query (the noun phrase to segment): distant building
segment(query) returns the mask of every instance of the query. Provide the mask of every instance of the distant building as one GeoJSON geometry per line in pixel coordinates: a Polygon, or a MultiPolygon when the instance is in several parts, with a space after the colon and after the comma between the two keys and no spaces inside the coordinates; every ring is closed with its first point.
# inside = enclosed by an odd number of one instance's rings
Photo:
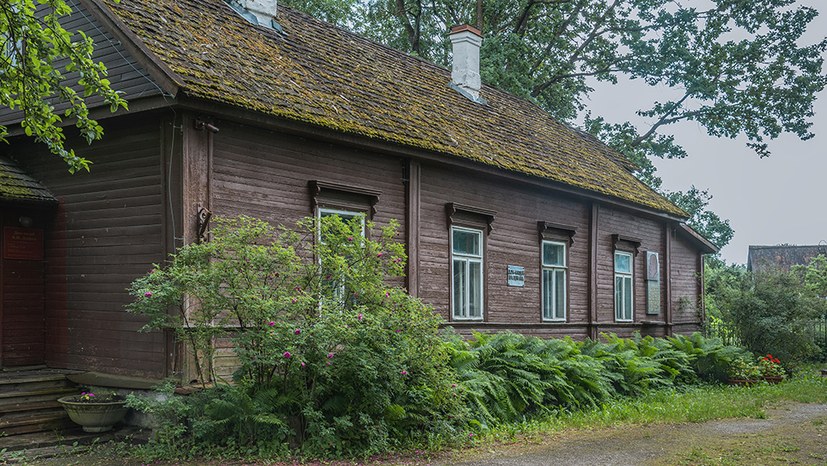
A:
{"type": "Polygon", "coordinates": [[[773,270],[784,271],[789,271],[792,266],[797,265],[807,265],[812,258],[822,254],[827,255],[827,244],[813,245],[785,245],[767,246],[757,246],[753,245],[749,246],[747,265],[748,270],[755,272],[764,272],[773,270]]]}

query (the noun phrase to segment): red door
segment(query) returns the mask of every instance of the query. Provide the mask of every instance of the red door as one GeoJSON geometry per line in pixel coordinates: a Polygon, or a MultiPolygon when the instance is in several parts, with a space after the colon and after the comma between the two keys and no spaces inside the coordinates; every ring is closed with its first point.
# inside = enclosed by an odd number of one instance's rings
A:
{"type": "Polygon", "coordinates": [[[40,365],[44,363],[44,293],[45,289],[44,270],[44,231],[43,216],[35,211],[18,208],[0,208],[0,225],[2,229],[0,236],[0,364],[3,368],[40,365]]]}

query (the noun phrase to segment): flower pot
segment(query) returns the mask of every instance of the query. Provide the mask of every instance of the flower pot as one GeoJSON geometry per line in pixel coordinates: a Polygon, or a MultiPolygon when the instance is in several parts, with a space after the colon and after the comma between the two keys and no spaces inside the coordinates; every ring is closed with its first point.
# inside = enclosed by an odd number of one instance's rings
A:
{"type": "Polygon", "coordinates": [[[62,397],[57,400],[64,408],[72,421],[82,426],[84,431],[93,433],[109,431],[116,424],[123,420],[129,408],[125,407],[125,401],[95,402],[84,402],[74,401],[76,395],[62,397]]]}
{"type": "Polygon", "coordinates": [[[759,383],[759,380],[745,379],[728,379],[727,383],[730,385],[741,386],[747,386],[759,383]]]}
{"type": "Polygon", "coordinates": [[[777,384],[783,381],[784,377],[782,376],[764,376],[762,379],[771,384],[777,384]]]}

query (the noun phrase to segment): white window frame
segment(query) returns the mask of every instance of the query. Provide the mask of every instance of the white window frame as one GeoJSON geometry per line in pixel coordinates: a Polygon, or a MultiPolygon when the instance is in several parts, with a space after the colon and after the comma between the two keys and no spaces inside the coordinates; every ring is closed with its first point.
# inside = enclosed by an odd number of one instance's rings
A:
{"type": "Polygon", "coordinates": [[[567,318],[567,309],[568,305],[567,298],[567,244],[563,242],[543,240],[541,244],[540,252],[541,266],[540,284],[541,292],[541,314],[543,322],[565,322],[567,318]],[[545,275],[546,270],[552,273],[552,285],[556,284],[555,275],[559,273],[563,275],[562,289],[563,297],[563,303],[562,316],[557,316],[559,310],[556,307],[557,301],[556,294],[559,290],[552,286],[553,294],[551,302],[552,307],[551,312],[551,317],[547,316],[546,311],[546,296],[545,275]],[[562,246],[563,250],[562,261],[562,265],[554,264],[546,264],[544,260],[544,250],[546,245],[562,246]]]}
{"type": "Polygon", "coordinates": [[[361,217],[361,231],[362,237],[365,237],[366,213],[361,211],[353,211],[322,207],[317,207],[316,211],[317,227],[317,239],[321,242],[321,225],[320,221],[323,215],[323,214],[330,215],[339,215],[343,221],[347,222],[354,217],[361,217]],[[346,220],[344,216],[350,217],[346,220]]]}
{"type": "MultiPolygon", "coordinates": [[[[340,209],[317,207],[316,210],[316,226],[317,240],[322,244],[321,229],[321,220],[322,216],[333,215],[338,215],[345,222],[349,222],[350,218],[357,217],[361,218],[361,234],[364,239],[365,235],[366,221],[366,216],[365,212],[355,211],[351,211],[340,209]],[[342,216],[347,216],[350,217],[346,219],[342,216]]],[[[334,295],[339,299],[344,299],[345,283],[339,283],[334,291],[334,295]]],[[[317,257],[317,261],[320,268],[322,268],[321,257],[317,257]]],[[[320,299],[319,304],[319,309],[321,312],[322,303],[320,299]]]]}
{"type": "Polygon", "coordinates": [[[485,305],[485,290],[484,286],[485,278],[484,249],[484,235],[481,229],[452,226],[450,230],[450,249],[451,253],[450,264],[451,285],[450,298],[451,296],[450,304],[452,320],[459,321],[480,321],[484,319],[485,305]],[[465,262],[468,271],[464,288],[466,292],[463,304],[465,311],[465,315],[460,314],[454,305],[455,300],[454,265],[455,260],[461,260],[465,262]],[[477,234],[479,243],[479,254],[477,255],[458,253],[454,251],[453,243],[454,231],[458,231],[477,234]],[[480,316],[468,316],[468,310],[470,307],[470,282],[471,278],[470,269],[470,263],[478,263],[480,268],[480,281],[479,285],[480,293],[480,316]]]}
{"type": "Polygon", "coordinates": [[[630,252],[616,250],[614,253],[613,258],[614,279],[613,286],[613,290],[615,322],[634,322],[634,254],[630,252]],[[619,272],[616,267],[617,257],[619,255],[628,257],[630,266],[629,272],[619,272]],[[626,283],[627,279],[629,284],[628,289],[624,284],[622,292],[621,299],[617,299],[618,292],[617,287],[618,278],[623,279],[622,283],[626,283]],[[630,293],[631,296],[629,309],[625,309],[626,299],[626,293],[630,293]]]}

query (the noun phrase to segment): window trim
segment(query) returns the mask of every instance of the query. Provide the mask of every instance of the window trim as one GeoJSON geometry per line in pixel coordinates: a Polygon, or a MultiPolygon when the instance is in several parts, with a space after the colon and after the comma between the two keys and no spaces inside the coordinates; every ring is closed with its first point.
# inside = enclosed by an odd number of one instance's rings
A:
{"type": "MultiPolygon", "coordinates": [[[[486,300],[485,259],[485,234],[483,234],[484,229],[478,228],[455,225],[451,225],[449,232],[450,268],[450,300],[449,304],[451,321],[484,321],[486,316],[485,307],[486,300]],[[454,262],[456,258],[465,259],[466,263],[477,262],[480,264],[480,316],[478,317],[457,315],[454,305],[454,262]],[[454,231],[462,231],[476,234],[479,239],[479,256],[459,253],[454,253],[453,242],[454,231]]],[[[470,277],[470,272],[466,277],[465,289],[469,291],[470,277]]],[[[470,301],[470,293],[467,294],[464,304],[468,309],[470,301]]]]}
{"type": "Polygon", "coordinates": [[[330,207],[316,206],[315,217],[317,221],[317,240],[321,241],[321,227],[320,222],[323,213],[334,215],[338,215],[344,221],[349,221],[342,217],[345,215],[351,217],[361,217],[362,236],[366,238],[366,233],[367,212],[334,208],[330,207]]]}
{"type": "Polygon", "coordinates": [[[353,208],[365,214],[366,220],[372,220],[377,212],[376,206],[383,191],[375,189],[359,186],[349,185],[336,182],[319,180],[308,180],[311,204],[310,212],[317,216],[317,210],[326,206],[333,206],[346,209],[353,208]],[[332,195],[334,199],[330,199],[332,195]]]}
{"type": "Polygon", "coordinates": [[[614,272],[613,277],[614,318],[616,322],[634,322],[635,295],[634,292],[635,287],[634,280],[634,261],[635,255],[633,252],[621,250],[615,250],[613,254],[613,268],[614,272]],[[632,306],[628,310],[629,318],[624,318],[618,314],[625,314],[626,309],[622,309],[625,305],[626,300],[624,295],[619,304],[617,298],[617,278],[629,279],[630,286],[628,291],[631,295],[630,305],[632,306]],[[619,272],[617,269],[616,261],[618,254],[629,257],[630,272],[619,272]],[[617,307],[620,303],[621,308],[617,307]]]}
{"type": "MultiPolygon", "coordinates": [[[[541,300],[540,304],[541,318],[542,322],[567,322],[569,302],[568,301],[568,258],[569,249],[567,242],[541,239],[540,256],[540,288],[541,300]],[[563,272],[563,302],[562,317],[547,317],[545,313],[545,303],[546,301],[544,281],[544,271],[552,271],[552,278],[557,271],[563,272]],[[563,265],[546,265],[544,262],[544,249],[546,244],[557,245],[563,247],[563,265]]],[[[555,299],[552,304],[557,304],[555,299]]]]}

